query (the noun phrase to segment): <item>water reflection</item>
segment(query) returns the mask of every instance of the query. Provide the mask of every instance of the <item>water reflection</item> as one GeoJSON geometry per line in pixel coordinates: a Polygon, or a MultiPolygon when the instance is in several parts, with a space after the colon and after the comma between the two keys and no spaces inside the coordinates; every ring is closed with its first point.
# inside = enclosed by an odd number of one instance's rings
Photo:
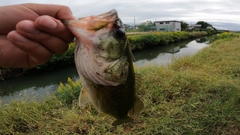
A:
{"type": "Polygon", "coordinates": [[[159,46],[146,49],[143,51],[141,51],[133,52],[134,56],[136,60],[136,61],[143,60],[149,60],[149,61],[153,59],[158,57],[160,53],[161,54],[170,53],[174,53],[174,48],[180,48],[178,49],[186,47],[186,45],[190,42],[188,41],[183,41],[185,42],[176,43],[168,45],[163,46],[159,46]]]}
{"type": "Polygon", "coordinates": [[[78,78],[77,72],[75,66],[70,66],[72,67],[67,67],[63,69],[60,69],[43,73],[39,73],[22,77],[6,80],[8,81],[0,82],[0,93],[1,99],[3,103],[9,103],[13,98],[14,100],[28,97],[33,97],[38,100],[45,96],[49,93],[52,93],[58,86],[60,82],[66,83],[68,77],[70,77],[74,80],[78,78]]]}
{"type": "Polygon", "coordinates": [[[195,53],[201,49],[207,46],[206,41],[202,42],[197,42],[197,40],[192,40],[194,41],[187,42],[183,42],[166,46],[162,46],[149,49],[139,52],[134,53],[135,58],[136,60],[135,65],[138,67],[140,67],[148,65],[165,65],[169,64],[172,60],[173,59],[183,56],[191,55],[195,53]]]}
{"type": "Polygon", "coordinates": [[[195,41],[198,43],[206,43],[208,41],[207,37],[203,37],[203,38],[196,39],[195,41]]]}
{"type": "MultiPolygon", "coordinates": [[[[78,75],[75,66],[71,66],[65,68],[43,73],[26,76],[18,78],[11,79],[4,82],[0,82],[0,93],[1,99],[4,104],[9,102],[14,99],[14,100],[23,98],[28,97],[33,97],[36,99],[40,99],[45,96],[49,93],[51,93],[56,89],[60,82],[66,83],[68,77],[70,77],[74,80],[78,78],[78,75]]],[[[136,60],[135,65],[138,67],[149,65],[165,65],[170,63],[173,58],[181,57],[182,56],[191,55],[195,53],[199,50],[209,45],[205,43],[208,41],[204,39],[196,39],[198,40],[188,41],[172,44],[166,46],[162,46],[146,49],[144,51],[134,52],[134,55],[136,60]]]]}

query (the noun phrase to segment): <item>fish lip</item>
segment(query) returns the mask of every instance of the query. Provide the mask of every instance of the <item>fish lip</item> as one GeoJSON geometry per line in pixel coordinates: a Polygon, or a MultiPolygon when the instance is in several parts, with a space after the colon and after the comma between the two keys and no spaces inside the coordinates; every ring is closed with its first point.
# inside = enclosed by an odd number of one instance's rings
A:
{"type": "MultiPolygon", "coordinates": [[[[111,29],[110,27],[109,31],[112,29],[116,29],[121,28],[125,29],[123,24],[121,20],[118,16],[118,14],[116,10],[114,9],[111,10],[105,13],[94,16],[90,16],[84,17],[79,18],[76,20],[61,20],[62,23],[66,26],[72,27],[76,27],[76,28],[84,30],[85,29],[92,31],[96,31],[102,28],[103,27],[107,27],[110,23],[111,29]],[[71,25],[74,23],[76,24],[76,21],[78,20],[87,23],[91,22],[90,23],[88,26],[88,28],[74,26],[71,25]],[[104,25],[101,26],[96,26],[96,22],[97,22],[104,25]]],[[[85,24],[83,23],[82,23],[83,25],[85,24]]]]}

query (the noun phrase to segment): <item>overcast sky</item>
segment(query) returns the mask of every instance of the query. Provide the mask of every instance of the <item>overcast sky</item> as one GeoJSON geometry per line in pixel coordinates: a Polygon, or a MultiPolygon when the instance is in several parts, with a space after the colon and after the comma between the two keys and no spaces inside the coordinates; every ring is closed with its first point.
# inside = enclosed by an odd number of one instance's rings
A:
{"type": "Polygon", "coordinates": [[[70,7],[75,17],[79,18],[85,16],[94,15],[106,12],[112,9],[116,9],[120,17],[125,24],[133,24],[135,19],[136,25],[149,20],[154,21],[176,20],[188,22],[186,23],[190,24],[194,24],[198,21],[204,21],[212,24],[215,28],[220,29],[236,30],[240,31],[240,0],[13,0],[1,0],[0,4],[1,6],[14,4],[29,3],[57,4],[65,5],[70,7]]]}

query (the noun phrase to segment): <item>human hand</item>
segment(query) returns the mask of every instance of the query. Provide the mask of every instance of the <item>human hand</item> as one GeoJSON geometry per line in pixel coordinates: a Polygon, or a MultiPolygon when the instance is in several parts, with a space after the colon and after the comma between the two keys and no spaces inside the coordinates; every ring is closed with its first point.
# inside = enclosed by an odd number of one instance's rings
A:
{"type": "Polygon", "coordinates": [[[71,11],[68,7],[60,5],[31,4],[19,4],[21,5],[4,6],[0,8],[0,66],[14,68],[30,68],[46,62],[52,58],[53,54],[60,54],[64,52],[68,49],[68,43],[72,41],[74,37],[68,30],[61,22],[60,20],[64,19],[68,20],[75,19],[72,15],[71,11]]]}

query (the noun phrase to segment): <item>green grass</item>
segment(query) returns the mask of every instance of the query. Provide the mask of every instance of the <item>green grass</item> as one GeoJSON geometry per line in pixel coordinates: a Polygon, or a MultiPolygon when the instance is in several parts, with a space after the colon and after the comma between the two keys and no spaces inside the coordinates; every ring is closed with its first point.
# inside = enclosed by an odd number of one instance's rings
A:
{"type": "Polygon", "coordinates": [[[131,123],[127,123],[113,128],[110,123],[114,120],[110,117],[98,117],[95,109],[89,104],[82,108],[78,107],[77,102],[76,95],[67,94],[59,98],[59,92],[62,93],[68,87],[74,86],[74,88],[81,87],[77,85],[77,82],[68,81],[71,86],[63,85],[60,86],[57,94],[50,96],[45,100],[39,103],[34,101],[30,102],[21,101],[11,103],[10,105],[2,105],[0,111],[0,134],[22,134],[26,133],[33,134],[121,134],[167,134],[165,135],[174,134],[199,134],[203,135],[208,134],[240,134],[240,55],[240,38],[226,38],[215,41],[211,46],[204,49],[193,56],[184,57],[176,60],[166,67],[156,66],[149,66],[138,69],[138,72],[143,75],[142,86],[138,92],[145,105],[145,109],[139,116],[135,117],[135,121],[131,123]],[[72,102],[68,102],[70,98],[72,102]]]}

